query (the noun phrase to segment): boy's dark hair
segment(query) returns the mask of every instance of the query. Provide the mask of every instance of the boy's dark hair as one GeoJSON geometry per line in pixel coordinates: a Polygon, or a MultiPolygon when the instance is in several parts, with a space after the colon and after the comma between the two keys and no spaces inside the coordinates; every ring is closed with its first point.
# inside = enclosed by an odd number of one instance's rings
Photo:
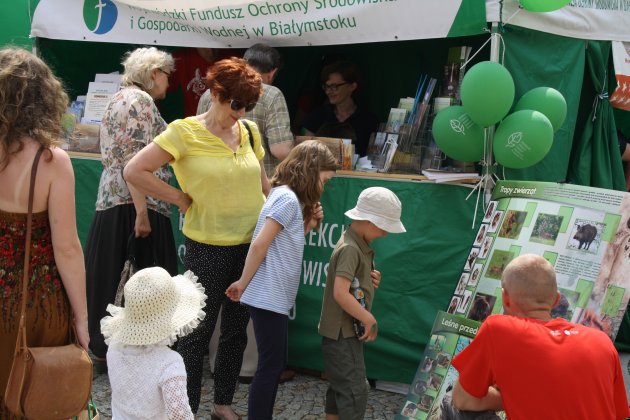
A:
{"type": "Polygon", "coordinates": [[[279,69],[282,67],[283,61],[279,52],[274,48],[262,43],[257,43],[246,50],[243,57],[248,63],[251,66],[261,73],[268,73],[275,69],[279,69]]]}

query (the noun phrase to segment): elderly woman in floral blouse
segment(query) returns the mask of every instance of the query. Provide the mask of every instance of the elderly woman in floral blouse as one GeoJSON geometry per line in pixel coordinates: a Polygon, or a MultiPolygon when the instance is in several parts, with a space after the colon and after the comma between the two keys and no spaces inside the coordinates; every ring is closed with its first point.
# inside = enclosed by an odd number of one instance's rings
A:
{"type": "MultiPolygon", "coordinates": [[[[100,330],[100,321],[106,314],[107,304],[113,303],[121,274],[127,255],[128,243],[135,240],[137,268],[149,265],[157,265],[163,267],[173,275],[177,274],[177,259],[173,234],[170,222],[170,204],[144,195],[129,187],[123,178],[122,171],[127,162],[167,127],[153,100],[164,99],[169,83],[169,75],[174,69],[174,60],[170,54],[152,47],[137,49],[126,54],[122,63],[124,70],[122,81],[123,88],[112,97],[103,116],[100,129],[100,141],[103,169],[99,184],[95,215],[86,242],[86,267],[90,347],[97,361],[104,365],[107,348],[100,330]]],[[[171,175],[167,167],[163,166],[156,171],[156,175],[167,183],[171,175]]]]}

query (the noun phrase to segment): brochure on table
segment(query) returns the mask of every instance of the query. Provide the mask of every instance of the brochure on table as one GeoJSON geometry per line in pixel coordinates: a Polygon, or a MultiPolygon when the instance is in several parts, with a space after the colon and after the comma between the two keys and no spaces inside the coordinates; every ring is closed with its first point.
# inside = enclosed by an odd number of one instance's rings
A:
{"type": "Polygon", "coordinates": [[[110,100],[114,93],[118,91],[120,85],[121,75],[117,74],[95,74],[95,82],[89,82],[88,91],[86,97],[84,114],[81,120],[82,123],[89,124],[99,124],[110,100]]]}

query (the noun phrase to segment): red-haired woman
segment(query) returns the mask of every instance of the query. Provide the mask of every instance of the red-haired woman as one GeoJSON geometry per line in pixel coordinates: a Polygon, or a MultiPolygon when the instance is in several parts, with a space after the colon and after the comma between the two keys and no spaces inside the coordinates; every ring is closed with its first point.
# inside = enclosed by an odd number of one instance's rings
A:
{"type": "Polygon", "coordinates": [[[197,412],[200,398],[203,358],[216,323],[219,309],[222,305],[221,334],[214,373],[214,404],[213,419],[229,419],[238,418],[231,408],[233,397],[247,340],[246,329],[249,319],[247,308],[226,298],[224,292],[234,280],[240,277],[258,217],[270,187],[263,165],[264,151],[261,144],[261,138],[255,123],[241,120],[245,113],[254,107],[261,93],[261,76],[242,59],[232,58],[217,62],[208,70],[207,78],[212,95],[212,107],[204,114],[172,122],[165,131],[131,160],[125,168],[124,175],[127,181],[145,193],[175,204],[185,216],[183,231],[186,238],[185,266],[197,275],[207,294],[206,318],[195,331],[179,341],[177,348],[184,360],[188,377],[188,392],[192,411],[197,412]],[[154,171],[168,161],[172,166],[182,191],[172,187],[153,175],[154,171]]]}

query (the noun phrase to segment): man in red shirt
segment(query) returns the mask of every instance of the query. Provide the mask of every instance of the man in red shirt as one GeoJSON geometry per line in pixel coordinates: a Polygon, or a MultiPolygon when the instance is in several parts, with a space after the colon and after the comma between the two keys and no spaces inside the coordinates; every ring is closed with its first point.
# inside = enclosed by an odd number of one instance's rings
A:
{"type": "Polygon", "coordinates": [[[554,267],[540,255],[526,254],[515,259],[505,268],[502,278],[504,315],[492,315],[485,320],[473,342],[453,359],[452,365],[459,371],[459,379],[453,388],[453,403],[459,410],[504,410],[510,420],[527,419],[625,419],[629,414],[625,388],[618,354],[609,337],[599,330],[571,323],[561,318],[551,319],[550,311],[559,300],[554,267]]]}

